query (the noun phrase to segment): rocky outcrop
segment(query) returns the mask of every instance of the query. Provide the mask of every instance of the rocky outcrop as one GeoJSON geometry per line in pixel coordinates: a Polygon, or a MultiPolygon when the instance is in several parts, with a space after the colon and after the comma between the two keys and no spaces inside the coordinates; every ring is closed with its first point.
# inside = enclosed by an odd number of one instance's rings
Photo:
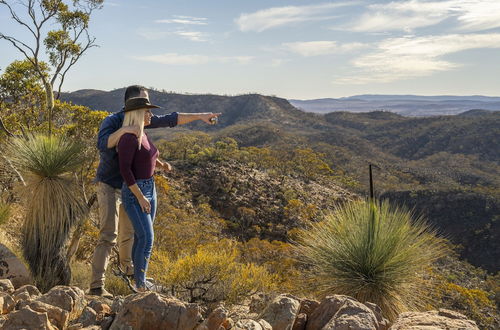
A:
{"type": "Polygon", "coordinates": [[[308,299],[300,299],[288,294],[278,295],[267,304],[260,315],[250,310],[261,309],[261,299],[245,309],[227,309],[222,304],[213,309],[203,321],[202,308],[196,304],[185,303],[173,297],[151,292],[130,295],[124,298],[118,297],[113,301],[93,296],[86,297],[78,287],[57,286],[42,296],[34,286],[24,286],[13,291],[9,283],[2,281],[0,285],[6,292],[0,291],[0,325],[0,329],[93,330],[103,329],[120,330],[140,329],[237,330],[349,330],[464,329],[479,330],[475,322],[458,313],[445,309],[421,313],[402,313],[390,329],[388,320],[383,318],[381,309],[373,303],[362,303],[351,297],[340,295],[328,296],[320,302],[308,299]]]}
{"type": "Polygon", "coordinates": [[[335,295],[324,298],[318,306],[310,316],[307,325],[306,329],[309,330],[321,329],[330,321],[340,308],[342,305],[349,297],[340,295],[335,295]]]}
{"type": "Polygon", "coordinates": [[[69,321],[77,319],[81,314],[86,305],[86,301],[85,294],[80,288],[73,286],[70,287],[66,286],[56,286],[50,290],[45,294],[36,299],[38,301],[54,306],[58,307],[68,312],[69,321]]]}
{"type": "Polygon", "coordinates": [[[9,279],[0,279],[0,292],[6,292],[4,293],[12,294],[15,290],[15,289],[12,283],[9,279]]]}
{"type": "Polygon", "coordinates": [[[10,312],[14,309],[16,301],[7,293],[3,292],[1,293],[0,294],[0,314],[6,314],[10,312]]]}
{"type": "Polygon", "coordinates": [[[146,293],[140,293],[128,296],[125,300],[121,309],[111,326],[110,330],[141,329],[177,329],[181,330],[188,329],[194,329],[202,318],[199,305],[193,304],[186,304],[175,298],[171,297],[167,297],[157,293],[150,292],[146,293]]]}
{"type": "Polygon", "coordinates": [[[398,318],[390,328],[390,330],[405,330],[410,329],[414,330],[425,329],[450,329],[473,330],[479,330],[479,329],[475,322],[461,314],[450,310],[441,309],[437,311],[419,312],[409,312],[400,314],[398,318]]]}
{"type": "Polygon", "coordinates": [[[41,295],[40,291],[34,286],[32,285],[24,285],[16,289],[12,294],[12,296],[16,302],[22,301],[26,301],[35,299],[41,295]]]}
{"type": "Polygon", "coordinates": [[[59,307],[52,305],[39,301],[33,301],[31,302],[27,302],[27,306],[31,309],[38,312],[42,313],[46,313],[51,324],[55,326],[60,329],[64,329],[68,325],[69,317],[69,312],[59,307]]]}
{"type": "Polygon", "coordinates": [[[267,306],[260,316],[260,318],[266,321],[271,325],[273,330],[287,330],[292,328],[294,322],[299,310],[300,304],[299,300],[291,296],[287,295],[279,295],[267,306]]]}
{"type": "Polygon", "coordinates": [[[266,321],[261,319],[256,321],[257,320],[247,319],[242,319],[237,322],[234,327],[235,330],[273,330],[273,327],[266,321]]]}
{"type": "Polygon", "coordinates": [[[0,279],[9,279],[14,287],[17,288],[23,285],[32,283],[30,274],[27,268],[11,250],[4,245],[0,243],[0,279]]]}
{"type": "Polygon", "coordinates": [[[317,329],[328,330],[338,329],[355,330],[353,329],[364,330],[386,330],[389,322],[379,313],[380,309],[376,305],[371,303],[363,304],[351,297],[340,295],[334,295],[325,298],[321,302],[308,317],[306,325],[306,330],[313,330],[317,329]]]}
{"type": "Polygon", "coordinates": [[[223,306],[219,306],[211,312],[207,318],[195,330],[210,330],[229,329],[230,325],[228,321],[228,311],[223,306]]]}
{"type": "Polygon", "coordinates": [[[379,325],[375,315],[367,306],[353,299],[346,299],[342,305],[332,318],[322,329],[325,330],[349,330],[353,329],[366,330],[379,330],[379,325]]]}
{"type": "Polygon", "coordinates": [[[9,313],[6,318],[2,326],[2,329],[28,329],[51,330],[58,330],[50,322],[46,313],[39,312],[32,310],[28,305],[20,310],[9,313]]]}

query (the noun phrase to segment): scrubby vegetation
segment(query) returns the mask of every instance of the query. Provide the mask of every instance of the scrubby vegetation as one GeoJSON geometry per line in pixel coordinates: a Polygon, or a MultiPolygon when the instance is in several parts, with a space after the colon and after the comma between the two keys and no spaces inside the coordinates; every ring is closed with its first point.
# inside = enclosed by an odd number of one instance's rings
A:
{"type": "MultiPolygon", "coordinates": [[[[242,304],[254,292],[289,292],[300,296],[319,297],[332,291],[378,302],[390,316],[399,310],[422,304],[408,298],[412,285],[403,285],[408,281],[434,288],[427,308],[446,307],[460,311],[474,319],[484,328],[495,328],[498,324],[498,278],[462,262],[460,268],[475,271],[459,271],[452,266],[459,262],[456,256],[450,256],[412,273],[418,265],[428,264],[428,254],[417,252],[418,245],[403,245],[420,231],[404,225],[396,232],[388,230],[386,219],[395,219],[384,205],[376,206],[380,216],[373,219],[384,235],[369,237],[361,224],[368,224],[366,208],[350,214],[359,216],[358,231],[344,232],[345,243],[351,239],[351,251],[331,250],[325,259],[313,255],[306,264],[299,256],[308,249],[298,249],[291,243],[314,233],[332,220],[326,214],[345,203],[359,200],[365,188],[367,162],[375,162],[379,167],[376,173],[376,188],[401,204],[418,200],[417,207],[435,210],[427,215],[430,221],[445,234],[453,222],[452,238],[475,252],[466,256],[473,258],[485,250],[495,251],[495,226],[498,180],[493,174],[497,159],[483,160],[479,155],[483,149],[495,146],[496,140],[491,135],[472,150],[470,141],[462,145],[469,151],[461,153],[458,139],[446,149],[446,134],[453,134],[462,127],[456,119],[439,118],[408,121],[402,117],[381,112],[369,114],[348,114],[321,116],[301,113],[282,99],[257,95],[245,95],[233,98],[218,96],[183,96],[153,92],[152,99],[168,104],[171,111],[224,111],[219,125],[207,127],[196,124],[172,130],[152,131],[163,157],[174,165],[174,172],[155,177],[158,190],[159,206],[155,227],[155,245],[148,273],[162,289],[185,300],[210,305],[221,300],[231,304],[242,304]],[[331,258],[349,259],[352,267],[328,272],[317,272],[316,285],[304,286],[315,262],[326,269],[331,258]],[[406,153],[397,147],[401,139],[409,139],[414,135],[420,137],[414,151],[406,153]],[[437,132],[441,126],[451,124],[452,128],[439,134],[440,141],[424,144],[426,132],[437,132]],[[471,196],[484,206],[485,214],[472,204],[471,196]],[[328,284],[332,274],[343,280],[328,284]],[[381,267],[389,264],[391,272],[380,272],[381,267]],[[357,289],[364,281],[368,281],[364,291],[357,289]],[[447,205],[456,211],[448,213],[443,211],[447,205]],[[363,251],[380,256],[371,259],[363,251]],[[485,245],[470,244],[475,241],[485,245]]],[[[43,91],[30,73],[29,63],[15,63],[0,82],[0,116],[7,131],[18,136],[47,131],[43,91]],[[22,88],[7,84],[16,76],[22,88]]],[[[52,131],[55,139],[75,138],[83,144],[83,160],[73,173],[80,203],[91,205],[93,190],[92,180],[98,156],[94,146],[98,125],[107,113],[55,100],[52,131]]],[[[90,259],[98,237],[97,208],[94,203],[87,215],[75,222],[61,249],[71,262],[74,271],[73,282],[86,290],[90,279],[90,259]]],[[[16,252],[24,246],[17,231],[29,208],[20,205],[19,178],[7,158],[0,158],[0,200],[12,210],[2,228],[5,237],[16,252]]],[[[116,294],[128,294],[129,288],[111,269],[107,273],[106,288],[116,294]]],[[[113,109],[88,90],[81,97],[91,96],[100,109],[113,109]]],[[[112,91],[114,106],[121,102],[123,90],[112,91]]],[[[475,129],[475,118],[465,121],[468,130],[475,129]]],[[[0,133],[2,151],[6,147],[7,134],[0,133]]],[[[398,211],[403,223],[409,224],[407,213],[398,211]]],[[[495,115],[488,114],[488,120],[496,121],[495,115]]]]}

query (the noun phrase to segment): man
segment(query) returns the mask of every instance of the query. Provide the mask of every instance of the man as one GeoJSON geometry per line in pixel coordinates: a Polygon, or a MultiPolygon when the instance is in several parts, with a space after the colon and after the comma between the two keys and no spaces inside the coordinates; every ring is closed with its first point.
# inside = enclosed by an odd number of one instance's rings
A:
{"type": "MultiPolygon", "coordinates": [[[[117,153],[115,147],[123,134],[128,133],[139,134],[139,128],[134,126],[122,127],[124,115],[122,111],[107,116],[103,121],[99,130],[97,144],[100,154],[100,160],[96,177],[99,208],[100,228],[99,241],[95,248],[92,263],[92,276],[89,294],[112,298],[113,296],[104,289],[105,273],[112,248],[116,243],[118,236],[120,261],[121,266],[127,274],[133,274],[131,259],[134,231],[132,225],[120,203],[120,192],[123,182],[119,169],[117,153]]],[[[197,120],[201,120],[212,125],[221,113],[180,113],[174,112],[163,116],[152,116],[150,125],[145,128],[156,128],[171,127],[188,123],[197,120]]],[[[149,98],[148,91],[142,86],[134,85],[127,88],[125,94],[125,102],[129,99],[139,97],[149,98]]],[[[159,166],[166,170],[172,170],[169,164],[160,162],[159,166]]]]}

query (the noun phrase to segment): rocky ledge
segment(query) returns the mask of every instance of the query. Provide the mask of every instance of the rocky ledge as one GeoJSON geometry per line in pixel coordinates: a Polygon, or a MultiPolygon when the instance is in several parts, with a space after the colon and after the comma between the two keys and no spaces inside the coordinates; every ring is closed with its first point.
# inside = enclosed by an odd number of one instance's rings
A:
{"type": "Polygon", "coordinates": [[[87,295],[78,287],[56,286],[43,295],[33,285],[25,285],[15,289],[10,280],[0,280],[0,329],[44,329],[48,330],[63,329],[73,330],[80,329],[107,329],[116,330],[135,329],[224,330],[320,330],[341,329],[350,330],[451,329],[478,329],[474,321],[469,320],[464,316],[453,311],[443,310],[418,313],[404,313],[391,325],[382,315],[379,307],[371,303],[363,304],[348,296],[336,295],[327,297],[320,302],[308,299],[302,299],[286,294],[279,295],[270,301],[258,296],[252,300],[248,313],[238,315],[230,312],[223,305],[219,305],[204,318],[202,306],[183,302],[173,297],[152,292],[134,294],[123,298],[118,296],[113,300],[87,295]]]}

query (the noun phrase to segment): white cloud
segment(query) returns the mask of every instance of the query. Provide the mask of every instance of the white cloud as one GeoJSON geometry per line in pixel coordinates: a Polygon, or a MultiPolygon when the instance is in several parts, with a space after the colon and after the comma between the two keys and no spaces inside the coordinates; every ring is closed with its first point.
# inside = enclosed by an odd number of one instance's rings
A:
{"type": "Polygon", "coordinates": [[[482,1],[465,1],[462,6],[463,12],[458,18],[458,19],[462,24],[460,28],[464,30],[477,31],[500,27],[500,1],[494,0],[484,0],[482,1]]]}
{"type": "Polygon", "coordinates": [[[343,53],[348,52],[367,47],[367,44],[358,43],[354,43],[338,44],[334,41],[309,41],[307,42],[303,42],[283,43],[282,45],[288,50],[306,57],[339,53],[343,53]]]}
{"type": "Polygon", "coordinates": [[[197,31],[176,31],[172,33],[186,39],[193,41],[201,42],[203,41],[207,41],[205,33],[197,31]]]}
{"type": "Polygon", "coordinates": [[[203,42],[208,41],[208,34],[198,31],[175,30],[171,31],[152,30],[144,29],[138,29],[137,34],[147,40],[158,40],[163,39],[169,36],[178,36],[185,39],[192,41],[199,42],[203,42]]]}
{"type": "Polygon", "coordinates": [[[189,25],[207,25],[207,18],[201,18],[188,16],[184,16],[174,15],[173,18],[167,19],[155,20],[155,23],[176,24],[189,25]]]}
{"type": "Polygon", "coordinates": [[[351,2],[329,3],[325,3],[313,5],[301,6],[294,6],[276,7],[265,9],[252,13],[243,13],[235,21],[241,31],[252,31],[261,32],[271,28],[277,27],[299,22],[318,20],[323,20],[332,18],[331,13],[332,9],[340,7],[353,5],[358,2],[352,1],[351,2]]]}
{"type": "Polygon", "coordinates": [[[500,27],[500,1],[496,0],[459,0],[435,1],[409,0],[411,1],[396,1],[385,4],[376,4],[368,6],[368,12],[364,14],[358,19],[349,25],[348,29],[360,32],[374,32],[400,30],[407,31],[411,31],[417,28],[425,27],[435,25],[447,19],[453,18],[457,21],[459,29],[471,31],[477,31],[500,27]]]}
{"type": "Polygon", "coordinates": [[[492,33],[488,34],[478,34],[458,35],[458,34],[439,36],[413,37],[392,38],[383,41],[378,45],[378,49],[372,53],[359,57],[351,62],[359,71],[355,76],[337,79],[336,83],[356,83],[385,82],[430,75],[436,72],[452,70],[462,65],[448,61],[442,58],[445,55],[471,49],[490,48],[500,48],[500,33],[492,33]]]}
{"type": "Polygon", "coordinates": [[[157,63],[169,65],[197,65],[206,64],[210,62],[227,63],[247,64],[255,58],[251,56],[227,56],[223,57],[219,56],[195,55],[184,54],[170,53],[156,55],[138,56],[134,56],[133,59],[144,61],[157,63]]]}

